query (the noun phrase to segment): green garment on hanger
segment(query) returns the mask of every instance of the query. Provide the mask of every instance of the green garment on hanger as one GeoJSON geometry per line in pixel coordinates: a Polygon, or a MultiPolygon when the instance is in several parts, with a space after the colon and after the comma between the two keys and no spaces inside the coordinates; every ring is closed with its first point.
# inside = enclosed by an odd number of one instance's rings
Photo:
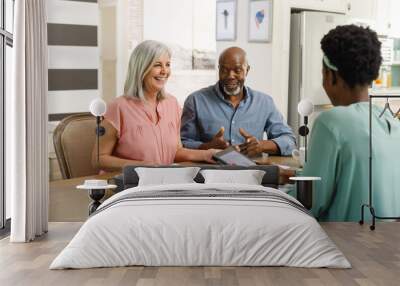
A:
{"type": "MultiPolygon", "coordinates": [[[[308,176],[318,176],[323,179],[314,183],[314,196],[312,212],[323,221],[360,221],[361,205],[368,202],[369,182],[369,102],[362,102],[343,107],[335,107],[328,111],[323,112],[315,121],[313,126],[308,149],[308,160],[301,175],[308,176]]],[[[379,118],[383,108],[373,105],[372,112],[372,129],[373,151],[372,162],[373,205],[378,216],[400,216],[400,121],[392,116],[388,110],[379,118]]],[[[366,218],[370,218],[369,209],[365,209],[366,218]]]]}

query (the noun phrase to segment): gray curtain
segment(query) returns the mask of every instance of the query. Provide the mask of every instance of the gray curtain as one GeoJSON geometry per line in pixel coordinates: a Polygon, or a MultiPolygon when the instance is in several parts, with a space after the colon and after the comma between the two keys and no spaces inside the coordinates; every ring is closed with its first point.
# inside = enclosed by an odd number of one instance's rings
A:
{"type": "Polygon", "coordinates": [[[47,88],[48,84],[47,73],[47,31],[46,0],[21,0],[15,2],[14,35],[14,56],[13,91],[10,98],[6,98],[7,109],[6,114],[7,133],[6,146],[7,181],[6,186],[11,189],[11,233],[10,242],[28,242],[48,231],[48,163],[47,156],[48,152],[47,131],[47,88]]]}

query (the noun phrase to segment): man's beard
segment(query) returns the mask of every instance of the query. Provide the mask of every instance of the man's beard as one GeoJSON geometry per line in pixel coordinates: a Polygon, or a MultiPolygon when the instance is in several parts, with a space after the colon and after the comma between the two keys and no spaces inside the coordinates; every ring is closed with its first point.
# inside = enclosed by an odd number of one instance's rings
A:
{"type": "Polygon", "coordinates": [[[239,85],[235,90],[231,91],[227,90],[225,86],[223,86],[223,90],[225,93],[226,94],[229,96],[236,96],[240,95],[241,90],[241,86],[239,85]]]}

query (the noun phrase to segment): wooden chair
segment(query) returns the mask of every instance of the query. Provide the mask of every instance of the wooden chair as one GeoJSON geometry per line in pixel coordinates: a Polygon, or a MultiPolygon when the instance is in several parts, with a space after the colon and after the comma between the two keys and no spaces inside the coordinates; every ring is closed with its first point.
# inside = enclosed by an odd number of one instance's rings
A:
{"type": "Polygon", "coordinates": [[[96,118],[89,113],[83,113],[81,114],[72,115],[63,119],[56,128],[53,134],[53,140],[55,151],[58,161],[63,179],[93,175],[98,174],[98,170],[92,166],[91,160],[92,158],[92,151],[95,143],[96,137],[95,131],[96,127],[96,118]]]}

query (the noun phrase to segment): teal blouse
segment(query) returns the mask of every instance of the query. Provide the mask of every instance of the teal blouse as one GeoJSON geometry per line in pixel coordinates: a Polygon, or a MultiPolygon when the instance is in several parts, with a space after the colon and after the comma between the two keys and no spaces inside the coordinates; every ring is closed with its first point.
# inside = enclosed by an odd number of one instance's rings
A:
{"type": "MultiPolygon", "coordinates": [[[[368,203],[369,157],[369,102],[361,102],[345,107],[335,107],[328,111],[324,112],[315,120],[310,139],[308,160],[304,167],[303,176],[320,176],[323,180],[315,182],[313,207],[312,212],[323,221],[360,221],[361,203],[368,203]]],[[[392,117],[388,110],[380,119],[379,116],[384,108],[373,106],[372,111],[373,141],[372,172],[373,194],[373,205],[378,216],[400,216],[400,121],[392,117]]],[[[366,218],[370,217],[368,209],[366,209],[366,218]]]]}

